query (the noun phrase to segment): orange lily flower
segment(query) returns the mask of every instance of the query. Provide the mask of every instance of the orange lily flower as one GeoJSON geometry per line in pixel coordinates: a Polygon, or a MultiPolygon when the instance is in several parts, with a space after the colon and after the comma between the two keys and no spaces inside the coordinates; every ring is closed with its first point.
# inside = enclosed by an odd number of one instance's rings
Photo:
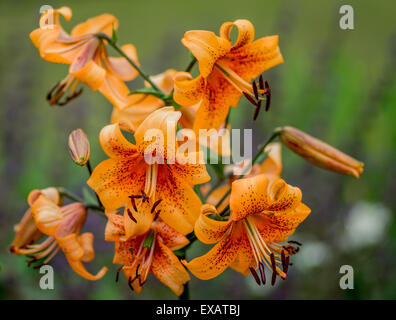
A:
{"type": "Polygon", "coordinates": [[[272,271],[272,279],[270,283],[274,284],[278,274],[282,279],[286,279],[289,262],[289,257],[298,251],[298,247],[293,246],[298,242],[291,241],[284,243],[297,227],[310,213],[310,209],[301,202],[302,195],[300,189],[289,185],[279,177],[271,181],[264,173],[253,177],[237,180],[232,183],[232,189],[230,199],[230,206],[231,214],[228,221],[219,221],[209,218],[210,214],[217,214],[216,208],[209,204],[203,206],[201,212],[194,229],[199,240],[207,244],[217,243],[208,253],[189,262],[184,262],[190,271],[197,277],[204,280],[214,278],[224,271],[228,266],[245,275],[252,273],[258,284],[266,282],[265,267],[272,271]],[[256,270],[259,270],[259,277],[256,270]]]}
{"type": "Polygon", "coordinates": [[[212,31],[195,30],[186,32],[181,42],[192,52],[199,64],[200,75],[193,79],[190,73],[182,72],[175,75],[175,87],[174,98],[177,103],[184,106],[188,106],[200,103],[194,126],[195,131],[201,128],[213,128],[218,129],[224,122],[231,106],[236,107],[242,94],[252,103],[256,106],[256,118],[261,105],[261,101],[267,100],[267,108],[269,107],[270,91],[267,83],[260,77],[259,86],[255,82],[250,85],[250,81],[258,76],[266,70],[283,62],[283,59],[278,46],[278,36],[267,36],[254,41],[254,26],[247,20],[237,20],[233,22],[225,22],[220,29],[220,36],[216,36],[212,31]],[[231,29],[235,26],[238,30],[238,38],[233,45],[230,39],[231,29]]]}
{"type": "MultiPolygon", "coordinates": [[[[130,97],[134,97],[134,101],[125,109],[114,108],[111,117],[111,123],[115,123],[119,122],[123,130],[128,131],[135,132],[139,126],[147,117],[151,113],[166,105],[163,100],[149,94],[135,94],[130,97]]],[[[162,73],[151,77],[151,79],[158,88],[167,95],[171,93],[174,87],[173,77],[177,70],[169,69],[162,73]]],[[[192,128],[193,123],[197,107],[181,107],[179,110],[182,114],[180,122],[183,128],[192,128]]],[[[145,87],[151,87],[147,82],[145,87]]]]}
{"type": "MultiPolygon", "coordinates": [[[[135,97],[128,97],[129,90],[123,81],[130,81],[139,74],[123,57],[108,57],[104,41],[99,39],[96,34],[103,33],[111,37],[113,28],[118,29],[118,20],[110,14],[102,14],[74,27],[70,34],[64,31],[60,23],[60,15],[67,20],[71,20],[72,10],[66,6],[59,9],[45,11],[40,18],[40,27],[30,34],[30,38],[39,51],[42,58],[46,61],[70,65],[69,72],[65,79],[55,84],[50,90],[47,97],[50,104],[63,105],[80,94],[82,90],[76,91],[77,86],[80,81],[89,86],[94,90],[98,90],[116,107],[121,109],[126,107],[135,101],[135,97]],[[62,97],[70,89],[69,95],[64,101],[60,101],[62,97]]],[[[122,47],[123,51],[138,64],[135,46],[128,44],[122,47]]]]}
{"type": "Polygon", "coordinates": [[[40,194],[43,194],[55,204],[57,205],[61,204],[62,200],[57,189],[53,187],[50,187],[45,189],[39,190],[34,190],[30,192],[28,196],[27,201],[29,205],[29,209],[25,213],[19,224],[14,227],[16,234],[12,243],[9,249],[11,253],[20,254],[24,254],[25,250],[26,250],[28,245],[37,241],[44,235],[37,227],[32,215],[32,211],[31,207],[37,199],[40,194]]]}
{"type": "MultiPolygon", "coordinates": [[[[93,238],[93,233],[87,233],[79,234],[81,229],[85,222],[87,212],[82,203],[74,203],[61,207],[57,205],[52,192],[48,198],[48,192],[35,190],[28,196],[28,201],[31,205],[31,215],[25,215],[22,221],[29,219],[30,223],[34,221],[35,226],[41,234],[49,236],[42,242],[38,244],[25,243],[23,247],[17,248],[15,246],[11,247],[11,251],[15,253],[32,256],[32,260],[27,263],[29,265],[40,260],[44,260],[34,268],[37,268],[48,263],[56,254],[60,249],[63,251],[69,264],[74,271],[81,276],[89,280],[97,280],[103,277],[108,270],[105,266],[94,276],[86,270],[82,262],[88,262],[94,259],[93,238]]],[[[37,241],[39,237],[33,239],[37,241]]],[[[19,242],[14,239],[14,243],[19,242]]]]}
{"type": "Polygon", "coordinates": [[[182,163],[177,155],[176,134],[177,121],[182,114],[171,107],[164,107],[153,112],[142,122],[135,132],[136,145],[131,143],[123,136],[118,123],[104,127],[100,134],[100,142],[103,149],[110,158],[99,164],[93,172],[87,183],[99,196],[102,203],[107,210],[114,210],[125,206],[124,221],[125,231],[127,238],[146,233],[150,227],[155,217],[155,208],[160,209],[159,218],[177,231],[183,234],[190,233],[199,214],[201,202],[193,189],[192,185],[206,183],[210,178],[204,165],[195,161],[202,158],[200,152],[191,152],[187,154],[188,159],[194,160],[182,163]],[[156,134],[163,134],[163,142],[158,136],[154,136],[156,149],[148,152],[153,144],[144,138],[149,129],[156,130],[156,134]],[[151,155],[154,150],[158,156],[162,155],[163,161],[146,162],[145,156],[151,155]]]}
{"type": "Polygon", "coordinates": [[[122,216],[115,213],[108,213],[108,222],[106,226],[105,235],[106,241],[115,241],[115,253],[113,263],[123,265],[117,272],[117,282],[119,272],[123,271],[126,278],[131,289],[140,293],[147,278],[148,274],[153,273],[160,281],[171,289],[178,297],[183,292],[185,283],[190,280],[190,276],[172,250],[180,249],[187,245],[189,241],[184,235],[180,234],[163,222],[156,221],[152,223],[149,230],[138,236],[129,239],[125,236],[124,219],[122,216]]]}

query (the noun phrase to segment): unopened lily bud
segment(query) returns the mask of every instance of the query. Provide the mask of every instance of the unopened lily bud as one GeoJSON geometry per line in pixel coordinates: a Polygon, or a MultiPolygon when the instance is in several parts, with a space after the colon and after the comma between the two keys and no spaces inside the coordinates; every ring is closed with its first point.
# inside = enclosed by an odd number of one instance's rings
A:
{"type": "Polygon", "coordinates": [[[78,129],[71,132],[69,136],[68,145],[71,157],[74,162],[80,166],[84,166],[88,161],[90,157],[90,146],[89,141],[85,133],[82,129],[78,129]]]}
{"type": "Polygon", "coordinates": [[[278,129],[281,141],[290,149],[308,161],[315,165],[324,169],[347,175],[352,175],[358,178],[363,171],[363,166],[364,164],[322,141],[315,138],[293,127],[286,126],[278,129]]]}

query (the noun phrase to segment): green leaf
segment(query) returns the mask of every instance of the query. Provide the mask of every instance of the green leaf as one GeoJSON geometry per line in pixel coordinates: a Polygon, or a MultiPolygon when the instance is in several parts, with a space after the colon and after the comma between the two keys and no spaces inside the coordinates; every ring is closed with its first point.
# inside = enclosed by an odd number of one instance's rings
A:
{"type": "Polygon", "coordinates": [[[114,24],[112,24],[112,40],[111,40],[113,44],[116,44],[118,40],[118,37],[116,29],[114,28],[114,24]]]}

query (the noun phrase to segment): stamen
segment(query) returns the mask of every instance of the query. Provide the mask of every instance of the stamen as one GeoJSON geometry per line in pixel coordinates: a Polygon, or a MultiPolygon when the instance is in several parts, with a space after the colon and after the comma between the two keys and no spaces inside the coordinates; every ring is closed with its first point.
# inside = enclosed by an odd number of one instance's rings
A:
{"type": "Polygon", "coordinates": [[[259,101],[254,114],[253,120],[255,121],[257,118],[258,117],[261,106],[261,100],[259,101]]]}
{"type": "Polygon", "coordinates": [[[162,210],[158,210],[155,214],[153,221],[154,220],[155,221],[158,217],[161,211],[162,210]]]}
{"type": "Polygon", "coordinates": [[[254,95],[257,101],[259,98],[258,93],[257,86],[255,81],[254,80],[252,84],[254,95]]]}
{"type": "Polygon", "coordinates": [[[257,108],[258,104],[248,93],[244,92],[243,93],[247,100],[255,106],[256,106],[257,108]]]}
{"type": "Polygon", "coordinates": [[[259,80],[259,86],[261,90],[264,90],[265,89],[264,84],[263,77],[264,76],[260,75],[259,80]]]}
{"type": "Polygon", "coordinates": [[[160,199],[156,201],[153,206],[151,210],[151,213],[155,213],[154,212],[156,208],[160,203],[162,200],[163,199],[160,199]]]}
{"type": "Polygon", "coordinates": [[[287,273],[287,268],[288,268],[287,264],[284,250],[281,251],[281,256],[282,268],[285,273],[287,273]]]}
{"type": "Polygon", "coordinates": [[[251,273],[253,276],[255,280],[258,285],[262,285],[261,284],[260,280],[255,270],[253,270],[255,269],[251,267],[249,268],[251,273]]]}
{"type": "Polygon", "coordinates": [[[138,212],[135,201],[135,198],[131,198],[130,201],[131,199],[131,203],[133,208],[135,212],[138,212]]]}
{"type": "Polygon", "coordinates": [[[56,104],[60,106],[66,105],[69,102],[80,95],[82,93],[83,89],[76,91],[75,90],[79,81],[78,79],[73,76],[69,74],[64,80],[56,82],[49,90],[46,97],[47,101],[52,105],[56,104]],[[70,94],[71,95],[67,96],[63,102],[59,102],[62,97],[71,86],[70,94]]]}
{"type": "Polygon", "coordinates": [[[302,243],[301,243],[297,241],[292,240],[288,241],[288,243],[297,244],[295,245],[302,246],[302,243]]]}
{"type": "Polygon", "coordinates": [[[273,286],[275,284],[276,280],[277,273],[276,268],[275,258],[273,253],[272,252],[270,256],[271,260],[271,263],[273,272],[272,276],[271,285],[273,286]]]}
{"type": "Polygon", "coordinates": [[[264,266],[262,262],[259,263],[259,268],[262,281],[263,285],[265,285],[266,281],[265,271],[264,266]]]}
{"type": "Polygon", "coordinates": [[[131,281],[131,277],[129,277],[128,281],[128,285],[131,290],[134,291],[133,286],[132,285],[133,281],[131,281]]]}
{"type": "Polygon", "coordinates": [[[137,223],[137,221],[134,217],[130,209],[128,208],[127,207],[127,212],[129,217],[133,222],[137,223]]]}
{"type": "Polygon", "coordinates": [[[269,87],[268,81],[265,81],[265,85],[266,91],[265,90],[266,100],[266,106],[265,110],[266,112],[268,111],[270,107],[271,97],[271,91],[269,87]]]}
{"type": "Polygon", "coordinates": [[[119,275],[121,271],[123,268],[123,266],[122,266],[117,270],[116,275],[115,283],[116,282],[120,281],[119,280],[119,275]]]}

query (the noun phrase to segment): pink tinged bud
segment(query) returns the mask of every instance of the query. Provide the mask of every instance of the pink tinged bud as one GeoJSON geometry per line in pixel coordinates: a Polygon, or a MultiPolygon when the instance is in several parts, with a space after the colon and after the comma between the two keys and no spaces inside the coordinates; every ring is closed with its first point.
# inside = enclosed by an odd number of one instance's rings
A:
{"type": "Polygon", "coordinates": [[[315,138],[293,127],[286,126],[279,129],[281,141],[290,149],[308,161],[315,165],[324,169],[347,175],[352,175],[358,178],[362,173],[364,164],[322,141],[315,138]]]}
{"type": "Polygon", "coordinates": [[[84,166],[88,161],[90,157],[90,146],[89,141],[86,135],[82,129],[78,129],[71,132],[69,136],[68,145],[71,157],[74,162],[80,166],[84,166]]]}

